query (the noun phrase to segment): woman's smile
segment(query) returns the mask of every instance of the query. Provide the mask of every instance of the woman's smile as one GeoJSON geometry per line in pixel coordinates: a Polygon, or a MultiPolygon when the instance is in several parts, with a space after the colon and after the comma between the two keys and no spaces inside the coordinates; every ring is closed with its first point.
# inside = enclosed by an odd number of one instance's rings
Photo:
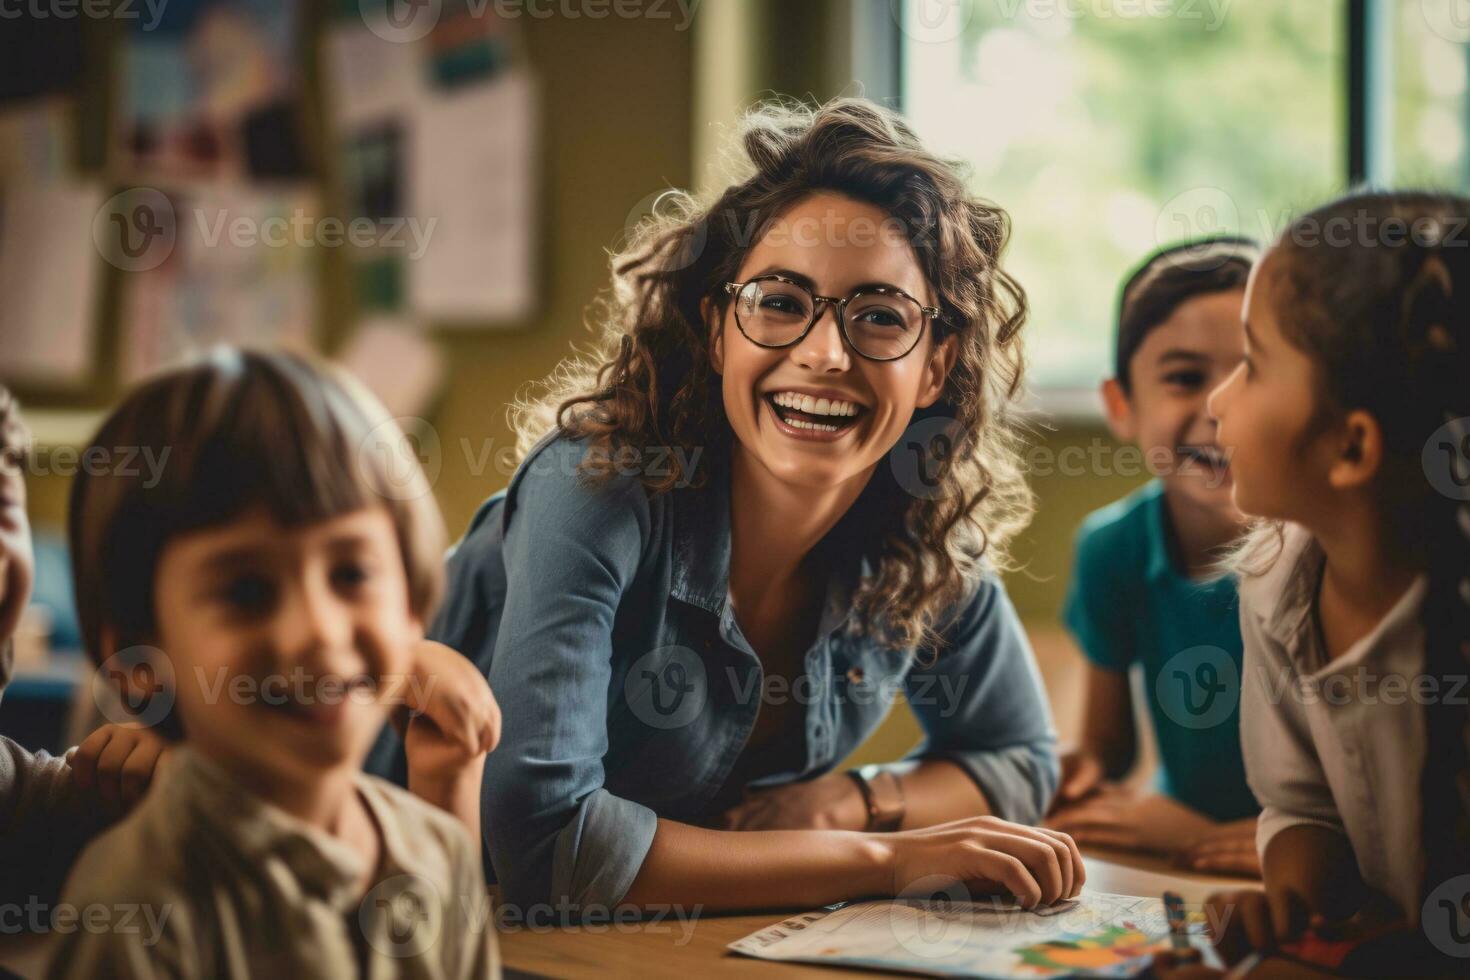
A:
{"type": "Polygon", "coordinates": [[[770,390],[760,395],[760,399],[770,409],[777,431],[792,438],[809,441],[833,442],[856,430],[869,411],[867,406],[854,397],[831,389],[815,389],[784,387],[770,390]]]}

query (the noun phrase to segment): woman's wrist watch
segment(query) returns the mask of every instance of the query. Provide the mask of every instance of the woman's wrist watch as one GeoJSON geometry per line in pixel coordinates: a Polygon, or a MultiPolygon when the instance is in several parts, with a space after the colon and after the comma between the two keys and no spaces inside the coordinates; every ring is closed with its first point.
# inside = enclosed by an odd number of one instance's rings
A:
{"type": "Polygon", "coordinates": [[[866,832],[894,832],[901,827],[906,811],[906,805],[901,782],[898,775],[877,765],[871,765],[848,771],[848,775],[855,781],[862,795],[867,813],[866,832]]]}

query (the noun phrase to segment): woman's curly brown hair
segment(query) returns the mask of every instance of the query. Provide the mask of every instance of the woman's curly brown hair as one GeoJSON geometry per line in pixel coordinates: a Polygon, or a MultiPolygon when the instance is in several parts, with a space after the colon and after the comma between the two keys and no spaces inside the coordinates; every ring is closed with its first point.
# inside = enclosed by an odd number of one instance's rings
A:
{"type": "MultiPolygon", "coordinates": [[[[907,494],[886,466],[879,465],[860,502],[874,547],[867,550],[876,572],[858,585],[853,601],[859,616],[895,647],[936,643],[941,617],[969,592],[983,564],[997,570],[1009,567],[1006,545],[1030,518],[1034,500],[1021,472],[1018,431],[1009,409],[1020,390],[1024,362],[1018,333],[1027,311],[1023,290],[999,265],[1010,231],[1007,213],[968,194],[959,165],[931,155],[897,114],[865,99],[842,98],[815,108],[785,101],[760,104],[745,115],[740,131],[746,175],[704,207],[684,193],[670,191],[611,261],[612,286],[594,305],[592,318],[602,337],[592,354],[570,359],[510,410],[521,456],[554,427],[589,444],[582,470],[592,479],[609,477],[617,454],[657,446],[706,450],[717,459],[732,437],[709,359],[710,331],[700,307],[708,299],[722,317],[729,300],[723,290],[770,223],[815,191],[836,192],[880,208],[903,226],[941,307],[937,338],[954,335],[959,353],[940,399],[914,419],[951,419],[946,438],[925,441],[926,472],[938,481],[932,493],[907,494]]],[[[648,492],[656,494],[699,483],[704,473],[683,473],[677,463],[670,472],[642,478],[648,492]]]]}

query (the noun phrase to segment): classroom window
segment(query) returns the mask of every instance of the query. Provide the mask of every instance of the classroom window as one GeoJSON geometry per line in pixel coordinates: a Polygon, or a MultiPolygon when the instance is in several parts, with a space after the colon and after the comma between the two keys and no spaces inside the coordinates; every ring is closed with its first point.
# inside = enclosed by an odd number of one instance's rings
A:
{"type": "Polygon", "coordinates": [[[1387,134],[1383,176],[1398,185],[1470,188],[1470,154],[1467,150],[1467,81],[1470,77],[1470,4],[1462,0],[1424,0],[1395,6],[1387,68],[1390,97],[1385,110],[1392,116],[1382,128],[1387,134]]]}
{"type": "MultiPolygon", "coordinates": [[[[1171,5],[1095,0],[912,0],[902,10],[898,44],[903,109],[926,143],[970,163],[972,190],[1006,208],[1014,221],[1009,267],[1028,291],[1032,312],[1027,330],[1032,387],[1085,410],[1096,411],[1092,390],[1110,366],[1117,288],[1123,274],[1147,253],[1171,240],[1229,231],[1268,239],[1291,215],[1346,185],[1347,136],[1346,3],[1339,0],[1179,0],[1171,5]]],[[[1437,81],[1402,93],[1404,126],[1432,126],[1447,113],[1463,112],[1463,79],[1455,92],[1437,81]]],[[[1463,166],[1434,145],[1424,159],[1438,167],[1463,166]]],[[[1430,43],[1404,29],[1403,45],[1430,43]]]]}

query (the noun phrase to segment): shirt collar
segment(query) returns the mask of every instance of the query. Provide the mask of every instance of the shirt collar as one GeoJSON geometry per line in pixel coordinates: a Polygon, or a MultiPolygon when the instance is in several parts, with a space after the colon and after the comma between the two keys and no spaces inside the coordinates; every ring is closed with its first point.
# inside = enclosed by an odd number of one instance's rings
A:
{"type": "MultiPolygon", "coordinates": [[[[362,878],[369,871],[360,854],[344,842],[270,804],[239,785],[226,770],[185,744],[176,747],[158,778],[157,791],[167,809],[177,812],[192,812],[206,832],[226,840],[229,846],[263,870],[275,864],[284,864],[305,892],[346,913],[357,905],[362,878]]],[[[380,866],[390,872],[400,864],[395,857],[403,848],[390,815],[385,815],[371,790],[361,784],[368,778],[358,773],[358,790],[381,833],[380,866]]]]}
{"type": "MultiPolygon", "coordinates": [[[[1241,587],[1242,603],[1253,611],[1267,635],[1289,650],[1301,650],[1311,646],[1311,610],[1316,599],[1325,562],[1325,555],[1311,533],[1299,525],[1286,524],[1282,527],[1278,553],[1264,573],[1246,578],[1241,587]]],[[[1371,631],[1332,666],[1337,667],[1357,662],[1405,630],[1412,631],[1418,628],[1417,617],[1428,587],[1428,576],[1420,574],[1396,604],[1371,631]]],[[[1247,555],[1247,565],[1271,553],[1247,555]]],[[[1278,547],[1276,542],[1268,540],[1257,547],[1264,549],[1278,547]]],[[[1311,670],[1321,665],[1305,664],[1311,670]]]]}
{"type": "MultiPolygon", "coordinates": [[[[700,607],[718,616],[724,613],[728,595],[731,545],[729,465],[712,465],[703,487],[674,489],[675,532],[670,592],[677,599],[700,607]]],[[[856,548],[846,548],[836,558],[836,569],[827,582],[826,596],[817,635],[825,635],[845,624],[852,612],[852,599],[860,582],[877,572],[869,555],[856,548]]]]}

